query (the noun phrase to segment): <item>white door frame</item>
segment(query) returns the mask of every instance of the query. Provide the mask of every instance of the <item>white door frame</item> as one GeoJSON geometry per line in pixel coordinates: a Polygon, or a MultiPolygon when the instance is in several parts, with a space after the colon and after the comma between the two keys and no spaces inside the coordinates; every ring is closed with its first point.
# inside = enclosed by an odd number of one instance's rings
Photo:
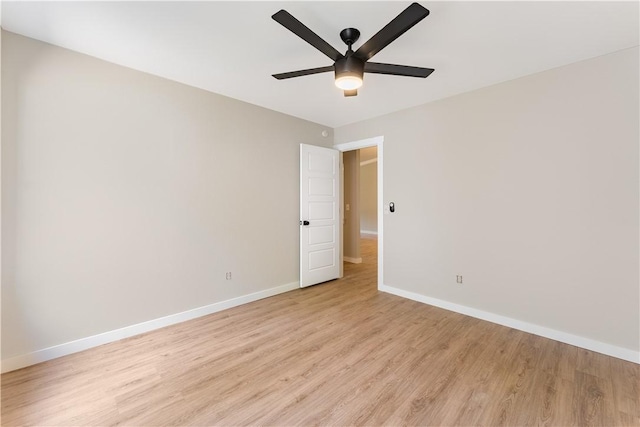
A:
{"type": "MultiPolygon", "coordinates": [[[[333,148],[342,152],[355,150],[375,146],[377,147],[377,154],[378,158],[377,163],[377,205],[378,251],[378,290],[383,284],[383,217],[384,213],[383,184],[383,146],[384,136],[378,136],[370,138],[334,145],[333,148]]],[[[341,205],[344,204],[342,199],[344,191],[344,180],[341,180],[341,205]]],[[[342,255],[343,239],[342,227],[341,226],[340,239],[341,256],[342,255]]],[[[341,208],[341,222],[343,217],[342,206],[341,208]]],[[[342,170],[342,155],[340,161],[342,170]]],[[[342,269],[339,274],[342,278],[342,269]]]]}

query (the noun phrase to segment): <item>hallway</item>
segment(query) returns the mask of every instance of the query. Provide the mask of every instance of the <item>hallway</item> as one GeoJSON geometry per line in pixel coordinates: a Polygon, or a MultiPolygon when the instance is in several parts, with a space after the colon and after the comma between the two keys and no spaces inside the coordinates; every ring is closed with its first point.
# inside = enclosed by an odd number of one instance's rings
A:
{"type": "Polygon", "coordinates": [[[349,262],[344,262],[344,277],[339,281],[354,280],[365,282],[373,287],[373,289],[377,289],[378,256],[377,243],[378,242],[376,238],[366,237],[361,239],[361,253],[362,263],[356,264],[349,262]]]}

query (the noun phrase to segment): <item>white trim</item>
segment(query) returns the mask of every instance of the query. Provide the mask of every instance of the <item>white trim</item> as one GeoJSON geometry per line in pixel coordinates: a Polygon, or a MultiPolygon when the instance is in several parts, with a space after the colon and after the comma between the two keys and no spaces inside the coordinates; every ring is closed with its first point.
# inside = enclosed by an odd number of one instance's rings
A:
{"type": "Polygon", "coordinates": [[[360,162],[360,166],[364,166],[375,163],[377,162],[377,158],[374,158],[372,159],[360,162]]]}
{"type": "Polygon", "coordinates": [[[377,231],[365,230],[360,230],[360,234],[362,235],[373,236],[377,236],[378,234],[378,232],[377,231]]]}
{"type": "Polygon", "coordinates": [[[379,141],[377,143],[377,154],[378,158],[377,167],[377,201],[378,205],[377,220],[377,228],[378,234],[377,241],[378,263],[377,262],[378,272],[378,288],[380,289],[384,282],[384,278],[383,235],[384,227],[383,229],[384,205],[385,203],[383,195],[384,182],[383,177],[383,137],[379,137],[379,141]]]}
{"type": "Polygon", "coordinates": [[[384,137],[382,136],[375,137],[344,143],[334,145],[333,149],[334,148],[342,152],[346,151],[350,151],[359,149],[382,144],[384,137]]]}
{"type": "MultiPolygon", "coordinates": [[[[378,211],[378,225],[377,223],[378,233],[377,243],[378,249],[378,258],[377,262],[378,272],[378,290],[383,286],[384,270],[383,259],[384,261],[383,244],[383,234],[384,230],[383,225],[384,204],[383,191],[384,186],[383,171],[383,148],[384,136],[377,136],[375,137],[339,144],[335,144],[334,148],[342,152],[354,150],[373,146],[377,146],[377,189],[378,211]]],[[[341,234],[341,243],[340,247],[342,247],[343,243],[341,234]]]]}
{"type": "Polygon", "coordinates": [[[362,259],[361,257],[357,258],[355,258],[343,256],[343,261],[345,261],[351,263],[358,264],[362,263],[362,259]]]}
{"type": "Polygon", "coordinates": [[[388,293],[469,316],[516,329],[529,333],[579,347],[621,359],[640,364],[640,352],[616,346],[580,336],[530,323],[504,316],[462,305],[426,296],[408,291],[385,285],[381,285],[378,290],[388,293]]]}
{"type": "Polygon", "coordinates": [[[110,331],[54,346],[26,354],[2,360],[0,372],[4,373],[74,353],[133,336],[207,315],[227,309],[255,301],[299,288],[299,282],[294,282],[204,306],[110,331]]]}

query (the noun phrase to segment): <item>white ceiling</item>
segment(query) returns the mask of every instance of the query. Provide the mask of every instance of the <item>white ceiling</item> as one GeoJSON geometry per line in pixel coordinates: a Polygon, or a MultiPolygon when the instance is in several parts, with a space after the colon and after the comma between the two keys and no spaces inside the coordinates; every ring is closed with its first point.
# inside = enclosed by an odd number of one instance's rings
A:
{"type": "Polygon", "coordinates": [[[639,5],[638,1],[566,2],[539,1],[535,2],[508,1],[491,2],[425,1],[420,3],[431,11],[430,15],[378,54],[373,61],[434,68],[435,72],[426,79],[367,74],[357,97],[347,98],[334,86],[332,72],[281,81],[275,80],[270,74],[331,65],[328,58],[271,19],[272,14],[284,8],[341,52],[347,49],[338,36],[345,27],[357,27],[362,33],[355,49],[409,5],[409,1],[308,2],[178,2],[121,1],[113,2],[2,1],[2,27],[6,30],[44,41],[129,67],[329,126],[336,127],[593,57],[639,45],[639,5]]]}

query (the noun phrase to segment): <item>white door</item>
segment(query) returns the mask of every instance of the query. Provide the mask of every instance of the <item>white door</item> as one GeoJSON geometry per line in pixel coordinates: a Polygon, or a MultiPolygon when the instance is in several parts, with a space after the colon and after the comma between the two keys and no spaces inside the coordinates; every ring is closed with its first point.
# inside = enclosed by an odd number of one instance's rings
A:
{"type": "Polygon", "coordinates": [[[340,186],[339,151],[321,147],[301,144],[300,157],[300,286],[304,287],[338,278],[340,274],[340,251],[339,244],[340,228],[339,184],[340,186]]]}

